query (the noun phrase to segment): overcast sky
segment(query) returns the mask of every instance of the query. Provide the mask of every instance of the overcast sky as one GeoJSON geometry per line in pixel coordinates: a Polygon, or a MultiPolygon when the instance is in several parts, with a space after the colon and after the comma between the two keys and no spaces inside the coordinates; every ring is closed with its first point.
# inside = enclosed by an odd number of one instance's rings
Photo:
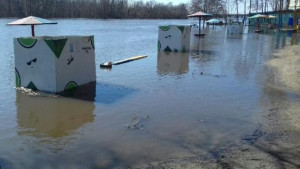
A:
{"type": "MultiPolygon", "coordinates": [[[[170,2],[171,2],[175,5],[182,3],[189,3],[192,1],[190,0],[156,0],[154,1],[164,3],[166,4],[170,2]]],[[[244,12],[244,7],[243,3],[239,3],[239,12],[242,13],[244,12]]],[[[236,10],[232,8],[231,11],[232,9],[231,13],[235,13],[236,11],[236,10]]],[[[144,2],[149,1],[151,0],[144,0],[144,2]]]]}
{"type": "MultiPolygon", "coordinates": [[[[191,1],[189,0],[154,0],[157,2],[167,3],[166,4],[170,2],[171,2],[175,5],[182,3],[188,3],[191,1]]],[[[143,1],[148,1],[146,0],[145,0],[143,1]]]]}

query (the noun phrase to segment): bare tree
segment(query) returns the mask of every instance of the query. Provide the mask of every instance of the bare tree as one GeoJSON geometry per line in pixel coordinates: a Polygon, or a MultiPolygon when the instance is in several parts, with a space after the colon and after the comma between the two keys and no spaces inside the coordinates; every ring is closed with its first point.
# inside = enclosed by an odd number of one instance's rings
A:
{"type": "Polygon", "coordinates": [[[190,9],[191,12],[201,11],[209,13],[214,14],[220,15],[227,14],[226,3],[226,1],[224,0],[191,0],[191,4],[190,9]]]}
{"type": "Polygon", "coordinates": [[[171,3],[167,4],[159,3],[153,0],[146,2],[142,0],[135,1],[133,0],[0,0],[0,5],[2,9],[0,12],[0,17],[21,17],[30,15],[34,15],[49,18],[53,17],[60,18],[73,18],[77,17],[96,18],[155,18],[162,18],[166,19],[171,18],[186,18],[187,13],[187,5],[185,4],[174,5],[171,3]]]}

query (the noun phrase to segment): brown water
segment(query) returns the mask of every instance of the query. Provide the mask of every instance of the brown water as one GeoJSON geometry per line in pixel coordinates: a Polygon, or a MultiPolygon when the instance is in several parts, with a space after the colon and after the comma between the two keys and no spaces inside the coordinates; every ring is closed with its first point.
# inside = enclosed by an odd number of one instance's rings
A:
{"type": "Polygon", "coordinates": [[[71,20],[57,20],[59,25],[41,26],[36,27],[36,35],[95,35],[97,74],[97,82],[89,87],[89,95],[84,97],[71,98],[47,96],[30,96],[14,89],[14,60],[12,38],[29,35],[30,27],[9,27],[3,26],[12,19],[0,19],[2,42],[1,40],[0,85],[0,164],[2,168],[98,168],[133,167],[156,161],[162,161],[167,159],[209,154],[220,147],[238,141],[258,127],[264,106],[261,102],[262,98],[269,97],[266,93],[266,80],[270,74],[264,67],[265,63],[273,57],[272,52],[287,45],[293,45],[299,43],[299,35],[275,32],[263,34],[246,33],[238,36],[226,35],[226,27],[217,27],[213,29],[205,29],[207,37],[199,39],[192,38],[192,50],[190,54],[169,54],[157,52],[158,25],[173,24],[189,24],[190,20],[89,20],[85,19],[71,20]],[[116,66],[110,71],[99,69],[99,64],[108,61],[114,61],[144,54],[149,56],[145,59],[116,66]]]}

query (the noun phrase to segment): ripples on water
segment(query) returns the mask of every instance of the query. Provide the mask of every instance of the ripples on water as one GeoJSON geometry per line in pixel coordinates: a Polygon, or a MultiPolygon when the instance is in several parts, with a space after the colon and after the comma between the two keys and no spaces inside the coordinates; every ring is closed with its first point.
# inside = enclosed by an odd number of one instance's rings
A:
{"type": "Polygon", "coordinates": [[[0,107],[0,165],[5,168],[106,168],[135,166],[155,161],[165,160],[170,158],[185,157],[202,154],[207,154],[212,150],[232,142],[239,141],[242,136],[250,133],[257,127],[264,105],[260,103],[262,98],[268,97],[265,91],[268,83],[266,80],[270,74],[264,67],[264,63],[272,58],[272,52],[285,46],[299,43],[299,35],[275,32],[270,32],[266,34],[256,34],[250,33],[237,36],[225,34],[226,28],[205,29],[207,37],[199,39],[193,38],[190,54],[174,54],[157,52],[158,25],[175,24],[189,24],[190,20],[57,20],[59,25],[41,26],[36,26],[36,35],[95,35],[97,74],[97,82],[82,89],[80,94],[71,98],[67,97],[57,97],[41,94],[32,96],[14,89],[14,61],[12,41],[13,37],[25,36],[30,34],[30,27],[9,27],[3,26],[12,19],[0,19],[2,32],[0,72],[1,88],[0,107]],[[149,58],[113,67],[110,71],[99,69],[100,62],[113,61],[144,54],[149,58]]]}

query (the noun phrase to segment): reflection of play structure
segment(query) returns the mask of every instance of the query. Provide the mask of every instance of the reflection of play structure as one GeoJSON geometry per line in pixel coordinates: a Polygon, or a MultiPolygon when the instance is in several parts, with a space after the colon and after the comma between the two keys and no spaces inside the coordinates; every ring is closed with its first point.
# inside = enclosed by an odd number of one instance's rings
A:
{"type": "Polygon", "coordinates": [[[183,74],[188,72],[189,58],[189,53],[182,53],[166,52],[160,51],[162,52],[158,52],[157,61],[157,65],[158,73],[161,74],[171,73],[178,74],[183,74]]]}
{"type": "Polygon", "coordinates": [[[74,91],[70,96],[69,94],[65,92],[59,93],[60,95],[68,97],[73,99],[77,99],[81,100],[94,102],[104,104],[111,104],[119,101],[132,94],[137,91],[136,89],[119,85],[104,83],[100,83],[92,82],[79,86],[76,91],[74,91]]]}
{"type": "Polygon", "coordinates": [[[241,23],[242,22],[232,22],[228,24],[227,27],[227,33],[230,34],[239,34],[243,33],[243,27],[241,23]]]}
{"type": "Polygon", "coordinates": [[[60,97],[62,98],[40,97],[38,96],[34,97],[18,92],[16,98],[17,108],[17,117],[18,125],[20,129],[18,133],[20,135],[28,135],[38,137],[48,137],[57,138],[66,136],[78,129],[86,123],[93,122],[94,118],[93,112],[95,107],[94,104],[95,103],[78,100],[66,98],[60,97]]]}

